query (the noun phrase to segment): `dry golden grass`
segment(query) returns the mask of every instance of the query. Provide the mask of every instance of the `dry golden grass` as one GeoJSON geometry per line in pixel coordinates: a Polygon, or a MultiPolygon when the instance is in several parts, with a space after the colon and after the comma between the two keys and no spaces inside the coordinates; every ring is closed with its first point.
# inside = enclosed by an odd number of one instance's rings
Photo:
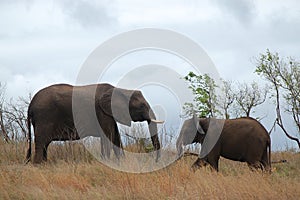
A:
{"type": "Polygon", "coordinates": [[[300,195],[300,154],[291,152],[273,153],[273,160],[287,159],[289,163],[273,165],[273,172],[271,175],[258,172],[253,172],[249,170],[246,164],[222,159],[220,162],[220,173],[212,171],[208,168],[204,168],[199,170],[194,173],[190,171],[190,166],[196,157],[186,157],[180,160],[168,167],[161,170],[150,173],[140,174],[133,174],[116,171],[98,162],[78,143],[67,143],[64,145],[50,145],[48,163],[37,166],[31,164],[23,165],[26,143],[6,144],[0,142],[0,199],[113,199],[299,199],[300,195]]]}

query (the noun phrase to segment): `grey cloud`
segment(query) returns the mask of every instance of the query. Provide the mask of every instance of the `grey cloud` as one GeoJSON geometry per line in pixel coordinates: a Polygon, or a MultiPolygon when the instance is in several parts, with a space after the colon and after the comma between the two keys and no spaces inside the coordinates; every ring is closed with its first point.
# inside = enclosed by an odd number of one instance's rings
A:
{"type": "Polygon", "coordinates": [[[82,0],[78,1],[66,0],[62,2],[63,8],[64,13],[79,23],[81,26],[86,27],[94,27],[99,26],[110,25],[116,22],[116,19],[110,14],[109,10],[109,6],[107,5],[100,4],[95,1],[86,1],[82,0]]]}
{"type": "Polygon", "coordinates": [[[300,44],[299,38],[300,30],[300,22],[298,17],[300,17],[300,13],[299,12],[298,16],[293,18],[289,16],[288,10],[285,15],[283,12],[281,16],[276,16],[272,17],[269,28],[270,37],[274,37],[276,39],[275,41],[281,42],[285,44],[289,44],[298,45],[300,44]]]}
{"type": "Polygon", "coordinates": [[[239,21],[243,23],[251,23],[252,21],[255,16],[256,10],[254,2],[251,0],[225,0],[227,1],[221,0],[214,0],[215,3],[219,6],[221,10],[225,12],[224,14],[228,14],[233,16],[234,17],[239,21]]]}

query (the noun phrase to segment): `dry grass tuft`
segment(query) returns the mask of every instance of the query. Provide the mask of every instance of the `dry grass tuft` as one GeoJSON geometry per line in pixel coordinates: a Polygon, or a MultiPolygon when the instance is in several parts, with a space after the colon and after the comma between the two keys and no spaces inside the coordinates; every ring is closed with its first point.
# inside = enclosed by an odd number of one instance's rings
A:
{"type": "Polygon", "coordinates": [[[249,170],[246,164],[222,159],[220,162],[220,172],[218,173],[210,170],[210,168],[202,168],[194,173],[190,171],[190,166],[196,158],[191,156],[182,159],[164,169],[150,173],[140,174],[133,174],[116,171],[96,161],[84,148],[80,143],[66,143],[63,145],[50,145],[49,152],[49,162],[41,165],[35,166],[31,164],[24,165],[25,143],[20,142],[13,144],[0,143],[0,199],[299,199],[300,193],[300,153],[288,152],[273,153],[273,160],[287,159],[287,163],[273,165],[273,172],[271,175],[249,170]]]}

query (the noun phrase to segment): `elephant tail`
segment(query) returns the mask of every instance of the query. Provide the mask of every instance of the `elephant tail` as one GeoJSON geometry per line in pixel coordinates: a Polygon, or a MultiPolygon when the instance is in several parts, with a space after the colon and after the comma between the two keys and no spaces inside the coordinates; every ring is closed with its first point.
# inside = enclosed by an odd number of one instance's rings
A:
{"type": "Polygon", "coordinates": [[[25,163],[27,164],[31,159],[31,155],[32,147],[31,148],[32,144],[31,146],[32,141],[31,134],[31,116],[29,115],[29,111],[28,113],[27,119],[28,135],[27,141],[28,145],[28,149],[27,150],[25,163]]]}
{"type": "Polygon", "coordinates": [[[271,166],[271,140],[269,139],[267,144],[268,152],[268,161],[269,171],[270,173],[272,169],[271,166]]]}

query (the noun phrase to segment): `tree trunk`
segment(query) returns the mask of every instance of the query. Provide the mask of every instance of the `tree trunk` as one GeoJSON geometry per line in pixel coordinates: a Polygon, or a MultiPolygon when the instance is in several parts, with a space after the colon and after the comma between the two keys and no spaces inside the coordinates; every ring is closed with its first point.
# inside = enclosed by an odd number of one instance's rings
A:
{"type": "Polygon", "coordinates": [[[276,120],[278,125],[283,131],[288,138],[297,142],[298,146],[299,150],[300,148],[300,142],[298,138],[292,136],[288,133],[284,127],[281,116],[280,107],[280,101],[279,90],[277,84],[275,84],[276,96],[276,104],[277,102],[276,110],[277,120],[276,120]]]}
{"type": "Polygon", "coordinates": [[[0,111],[0,123],[1,131],[3,135],[5,141],[8,142],[10,141],[10,139],[7,133],[5,126],[4,127],[3,113],[4,112],[0,111]]]}

